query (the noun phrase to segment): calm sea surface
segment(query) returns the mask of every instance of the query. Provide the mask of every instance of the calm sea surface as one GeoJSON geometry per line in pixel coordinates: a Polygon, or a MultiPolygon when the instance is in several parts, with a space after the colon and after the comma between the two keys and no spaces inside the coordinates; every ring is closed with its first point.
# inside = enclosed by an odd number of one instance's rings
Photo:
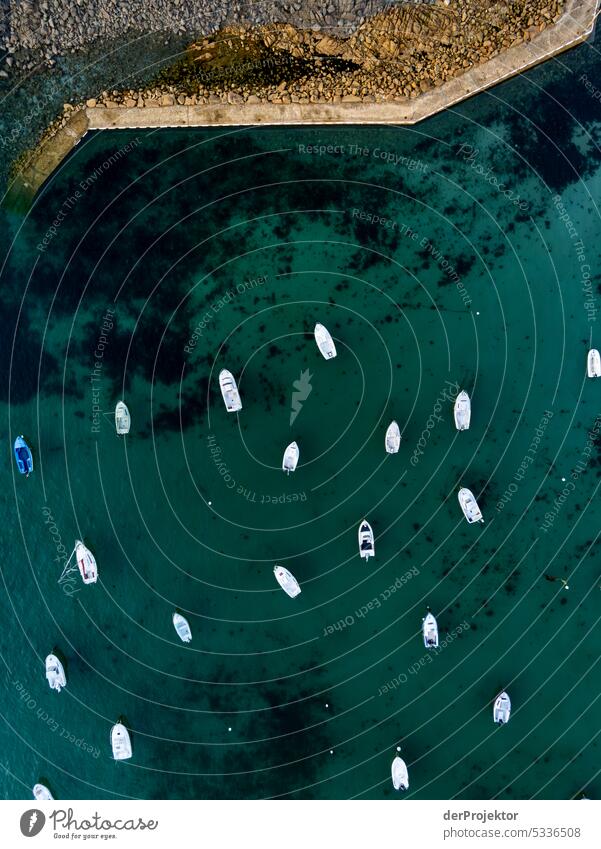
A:
{"type": "Polygon", "coordinates": [[[601,85],[588,47],[417,127],[170,130],[89,134],[53,176],[25,217],[3,210],[1,273],[4,451],[0,614],[2,797],[29,798],[31,785],[42,779],[58,798],[394,798],[389,767],[398,745],[409,767],[409,798],[599,798],[601,569],[599,565],[601,381],[586,380],[586,351],[601,344],[599,110],[580,74],[601,85]],[[83,538],[99,561],[98,585],[83,587],[76,572],[61,576],[75,538],[83,538]],[[239,415],[225,413],[216,379],[221,367],[237,375],[244,407],[239,415]],[[133,759],[112,761],[108,731],[120,716],[132,732],[133,759]],[[16,474],[10,443],[23,433],[34,451],[35,472],[27,481],[16,474]],[[58,696],[45,684],[44,657],[54,649],[64,661],[69,686],[58,696]],[[454,430],[451,402],[459,387],[472,395],[472,426],[465,434],[454,430]],[[475,491],[486,524],[468,527],[456,501],[460,485],[475,491]],[[376,534],[376,558],[367,565],[357,555],[357,525],[366,516],[376,534]],[[439,620],[441,647],[428,655],[419,630],[428,606],[439,620]],[[274,562],[287,566],[302,584],[302,595],[290,600],[274,582],[274,562]],[[311,335],[318,320],[334,335],[339,356],[326,363],[311,335]],[[492,701],[506,688],[514,707],[507,727],[492,724],[492,701]],[[133,425],[127,438],[116,437],[112,412],[120,397],[129,405],[133,425]],[[284,447],[294,439],[301,446],[298,470],[288,478],[280,471],[284,447]],[[395,457],[384,453],[384,431],[393,418],[400,424],[403,444],[395,457]],[[194,641],[181,644],[170,621],[176,608],[190,620],[194,641]]]}

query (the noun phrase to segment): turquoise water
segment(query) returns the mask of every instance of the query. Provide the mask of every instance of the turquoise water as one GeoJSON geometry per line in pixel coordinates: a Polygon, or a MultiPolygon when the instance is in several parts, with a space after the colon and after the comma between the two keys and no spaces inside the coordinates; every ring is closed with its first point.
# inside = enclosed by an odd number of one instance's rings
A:
{"type": "Polygon", "coordinates": [[[4,549],[1,602],[3,797],[28,799],[32,783],[43,779],[58,798],[394,798],[389,767],[398,745],[410,771],[408,798],[564,798],[599,795],[599,464],[599,384],[585,378],[586,352],[599,340],[598,104],[576,74],[596,75],[585,54],[578,53],[417,127],[271,128],[89,134],[48,183],[25,219],[3,211],[4,253],[0,292],[4,311],[2,404],[5,415],[4,549]],[[82,537],[98,559],[100,582],[84,587],[73,573],[59,579],[75,538],[82,537]],[[117,765],[110,756],[109,729],[121,715],[132,732],[133,759],[117,765]],[[244,406],[239,416],[225,413],[216,378],[224,366],[237,376],[244,406]],[[22,432],[34,450],[35,473],[25,481],[11,465],[10,441],[22,432]],[[58,696],[45,685],[43,659],[55,647],[65,664],[69,686],[58,696]],[[458,434],[452,421],[452,398],[460,386],[473,396],[472,427],[458,434]],[[484,514],[484,526],[467,526],[455,496],[462,484],[475,491],[484,514]],[[365,516],[375,528],[377,557],[366,565],[357,555],[357,526],[365,516]],[[439,620],[441,648],[427,656],[419,630],[428,605],[439,620]],[[311,337],[317,320],[335,336],[339,357],[326,363],[311,337]],[[504,688],[513,700],[512,722],[502,729],[492,723],[492,700],[504,688]],[[271,574],[275,562],[289,567],[303,588],[291,601],[271,574]],[[119,439],[113,428],[113,405],[123,396],[132,414],[132,433],[119,439]],[[288,478],[280,470],[284,447],[295,438],[301,449],[299,468],[288,478]],[[384,432],[394,417],[404,436],[398,456],[384,454],[384,432]],[[176,607],[191,621],[193,642],[180,644],[170,621],[176,607]]]}

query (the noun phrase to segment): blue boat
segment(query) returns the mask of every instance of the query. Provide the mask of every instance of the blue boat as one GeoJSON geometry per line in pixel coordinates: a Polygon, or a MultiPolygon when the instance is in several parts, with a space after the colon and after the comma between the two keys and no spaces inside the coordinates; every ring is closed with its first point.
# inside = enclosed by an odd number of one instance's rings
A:
{"type": "Polygon", "coordinates": [[[28,476],[33,470],[33,459],[32,454],[22,435],[16,438],[14,444],[14,451],[17,464],[20,473],[28,476]]]}

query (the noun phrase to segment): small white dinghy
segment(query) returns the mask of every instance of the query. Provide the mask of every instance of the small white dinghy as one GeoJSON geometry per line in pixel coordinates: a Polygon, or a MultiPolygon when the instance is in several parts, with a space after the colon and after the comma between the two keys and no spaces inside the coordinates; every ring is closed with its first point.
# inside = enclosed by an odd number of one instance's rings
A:
{"type": "Polygon", "coordinates": [[[588,352],[587,361],[587,374],[589,378],[597,377],[601,377],[601,357],[600,352],[596,349],[592,349],[588,352]]]}
{"type": "Polygon", "coordinates": [[[321,353],[326,360],[336,357],[337,353],[334,342],[328,330],[322,324],[318,323],[315,325],[314,332],[315,340],[321,353]]]}
{"type": "Polygon", "coordinates": [[[375,557],[375,548],[373,531],[369,523],[365,519],[359,524],[358,536],[359,552],[361,557],[368,561],[369,557],[375,557]]]}
{"type": "Polygon", "coordinates": [[[51,793],[47,786],[40,783],[36,783],[33,787],[33,795],[36,800],[41,801],[53,800],[54,798],[51,793]]]}
{"type": "Polygon", "coordinates": [[[458,493],[458,499],[463,512],[468,523],[483,522],[483,517],[475,498],[472,492],[466,488],[461,488],[458,493]]]}
{"type": "Polygon", "coordinates": [[[495,699],[493,710],[493,714],[494,722],[500,724],[505,724],[510,720],[511,702],[507,692],[503,692],[495,699]]]}
{"type": "Polygon", "coordinates": [[[129,733],[123,724],[117,723],[111,728],[111,742],[114,760],[123,760],[131,758],[132,754],[131,740],[129,733]]]}
{"type": "Polygon", "coordinates": [[[222,395],[226,408],[228,412],[236,412],[242,409],[242,405],[237,385],[233,376],[230,371],[223,369],[219,375],[219,382],[222,395]]]}
{"type": "Polygon", "coordinates": [[[63,666],[59,659],[53,654],[49,654],[46,658],[45,664],[46,676],[50,688],[59,692],[66,686],[66,678],[63,666]]]}
{"type": "Polygon", "coordinates": [[[192,640],[191,630],[187,619],[180,614],[176,612],[173,615],[173,624],[178,635],[183,642],[187,643],[192,640]]]}
{"type": "Polygon", "coordinates": [[[423,620],[423,628],[422,626],[423,634],[424,644],[427,649],[438,647],[439,643],[438,629],[436,620],[432,613],[428,612],[427,616],[423,620]]]}
{"type": "Polygon", "coordinates": [[[281,588],[287,593],[289,597],[293,598],[297,596],[301,593],[301,589],[295,577],[286,569],[277,565],[274,566],[274,574],[281,588]]]}
{"type": "Polygon", "coordinates": [[[118,435],[124,435],[129,433],[131,424],[131,417],[128,408],[124,402],[120,400],[117,404],[115,410],[115,421],[116,431],[118,435]]]}
{"type": "Polygon", "coordinates": [[[387,429],[385,437],[385,448],[387,453],[394,454],[398,452],[400,447],[401,437],[400,430],[397,422],[393,420],[387,429]]]}
{"type": "Polygon", "coordinates": [[[295,471],[299,458],[299,448],[296,442],[294,442],[288,445],[284,453],[282,464],[282,469],[288,474],[295,471]]]}
{"type": "Polygon", "coordinates": [[[471,403],[468,393],[462,390],[457,396],[454,405],[454,417],[456,428],[460,431],[469,429],[471,417],[471,403]]]}
{"type": "Polygon", "coordinates": [[[391,771],[393,785],[395,790],[399,791],[404,791],[408,789],[409,785],[408,771],[404,760],[397,755],[392,762],[391,771]]]}
{"type": "Polygon", "coordinates": [[[81,540],[75,540],[75,553],[78,566],[84,584],[96,583],[98,576],[98,571],[96,562],[94,556],[81,540]]]}

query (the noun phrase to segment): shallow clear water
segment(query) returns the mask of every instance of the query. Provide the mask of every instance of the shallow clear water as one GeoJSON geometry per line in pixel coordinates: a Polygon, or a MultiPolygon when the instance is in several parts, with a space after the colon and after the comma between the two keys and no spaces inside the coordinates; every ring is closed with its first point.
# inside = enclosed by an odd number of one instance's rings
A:
{"type": "Polygon", "coordinates": [[[0,292],[6,324],[0,345],[9,373],[2,385],[6,445],[0,646],[4,663],[1,792],[7,798],[28,798],[32,783],[44,779],[58,798],[262,798],[393,798],[389,767],[398,744],[409,767],[412,798],[569,798],[581,792],[598,796],[599,674],[599,384],[585,378],[586,351],[599,340],[598,106],[577,75],[597,73],[587,48],[416,127],[275,128],[89,134],[49,182],[26,218],[2,212],[5,247],[0,292]],[[98,558],[100,581],[85,588],[74,575],[58,582],[74,538],[83,537],[98,558]],[[120,715],[132,731],[134,758],[118,765],[110,758],[109,729],[120,715]],[[238,416],[225,413],[216,377],[224,366],[238,377],[244,408],[238,416]],[[8,443],[22,432],[34,450],[35,473],[26,481],[15,474],[8,443]],[[46,687],[42,659],[55,647],[65,663],[69,686],[58,696],[46,687]],[[452,397],[460,385],[473,396],[472,429],[458,435],[452,420],[452,397]],[[485,516],[484,526],[467,526],[455,495],[462,484],[475,491],[485,516]],[[357,555],[357,525],[365,516],[375,528],[377,557],[366,566],[357,555]],[[442,648],[427,656],[419,632],[428,605],[438,618],[442,648]],[[311,338],[317,320],[335,336],[339,357],[326,363],[311,338]],[[271,574],[275,561],[290,568],[302,585],[302,595],[291,601],[271,574]],[[492,700],[504,688],[510,692],[514,712],[507,728],[492,723],[492,700]],[[132,431],[123,439],[114,434],[113,405],[123,396],[132,414],[132,431]],[[170,619],[176,607],[189,618],[194,638],[188,647],[178,641],[170,619]],[[284,447],[295,438],[301,449],[299,468],[288,478],[280,470],[284,447]],[[384,455],[384,432],[394,417],[404,436],[398,456],[384,455]]]}

